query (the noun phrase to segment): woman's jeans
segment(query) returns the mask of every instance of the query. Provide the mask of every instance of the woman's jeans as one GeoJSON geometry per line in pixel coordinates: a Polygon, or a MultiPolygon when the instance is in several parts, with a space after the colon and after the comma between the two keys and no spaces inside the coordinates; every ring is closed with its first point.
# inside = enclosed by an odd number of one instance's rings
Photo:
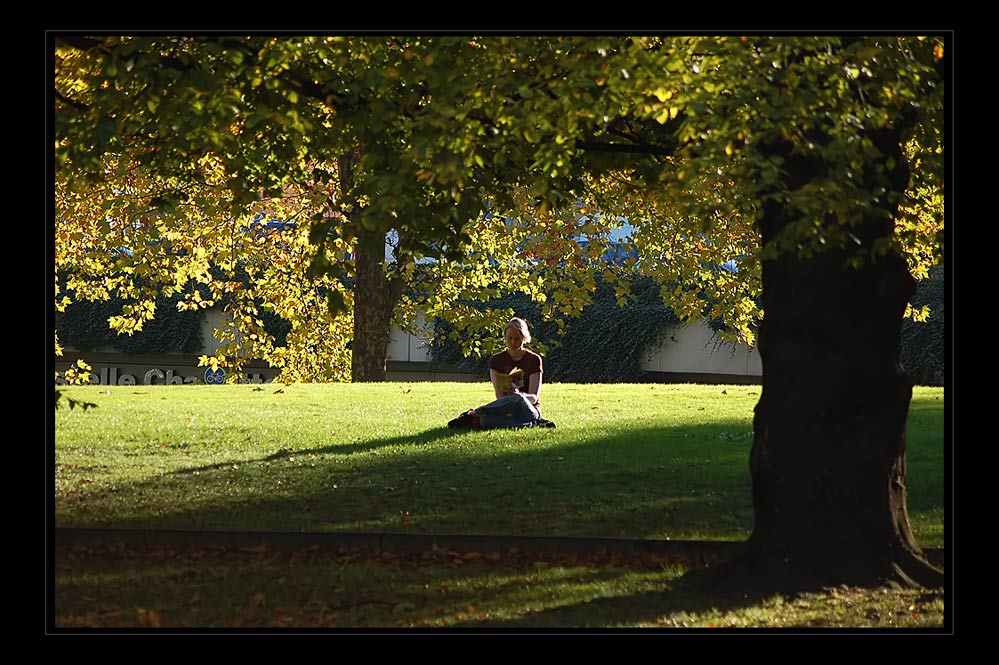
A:
{"type": "Polygon", "coordinates": [[[474,410],[479,415],[479,428],[484,429],[521,427],[531,424],[540,418],[540,413],[537,408],[528,401],[522,394],[515,393],[504,396],[486,405],[479,407],[474,410]]]}

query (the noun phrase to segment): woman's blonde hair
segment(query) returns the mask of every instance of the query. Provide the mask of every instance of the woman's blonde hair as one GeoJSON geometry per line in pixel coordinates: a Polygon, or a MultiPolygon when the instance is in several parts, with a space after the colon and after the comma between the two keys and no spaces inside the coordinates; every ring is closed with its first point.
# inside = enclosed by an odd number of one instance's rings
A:
{"type": "Polygon", "coordinates": [[[512,328],[516,330],[521,336],[525,344],[530,343],[532,339],[527,322],[520,318],[514,317],[506,325],[504,329],[504,336],[506,330],[512,328]]]}

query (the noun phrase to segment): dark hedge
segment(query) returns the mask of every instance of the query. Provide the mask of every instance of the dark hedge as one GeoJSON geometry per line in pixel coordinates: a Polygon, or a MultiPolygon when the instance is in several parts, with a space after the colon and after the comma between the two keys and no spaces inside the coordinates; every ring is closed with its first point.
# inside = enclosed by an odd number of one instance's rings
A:
{"type": "MultiPolygon", "coordinates": [[[[623,307],[617,305],[613,287],[599,280],[592,302],[577,318],[567,318],[564,334],[558,338],[556,322],[542,322],[539,306],[524,294],[509,295],[484,303],[471,303],[474,307],[509,308],[530,323],[532,336],[551,347],[545,358],[545,380],[584,383],[640,382],[644,374],[641,365],[649,341],[658,337],[678,320],[673,311],[663,304],[658,286],[649,278],[638,276],[628,279],[636,298],[623,307]]],[[[431,361],[451,364],[472,370],[483,376],[488,374],[488,358],[465,358],[458,343],[444,336],[454,328],[438,319],[435,323],[436,341],[431,345],[429,356],[431,361]]]]}
{"type": "Polygon", "coordinates": [[[901,360],[903,368],[918,385],[943,386],[945,381],[946,362],[945,329],[945,272],[943,266],[937,266],[930,270],[930,277],[919,282],[912,303],[914,307],[929,305],[931,312],[926,322],[919,323],[907,320],[902,325],[901,360]]]}
{"type": "MultiPolygon", "coordinates": [[[[118,297],[103,302],[75,301],[62,313],[57,314],[55,324],[61,343],[85,352],[104,347],[131,354],[172,352],[195,353],[202,351],[206,345],[201,333],[204,312],[200,310],[178,311],[177,303],[197,288],[205,299],[210,297],[207,287],[191,282],[181,293],[168,297],[161,295],[156,299],[156,311],[154,320],[144,323],[143,330],[130,335],[119,335],[108,327],[109,316],[121,315],[123,306],[132,302],[118,297]]],[[[284,346],[291,327],[289,322],[258,304],[260,317],[266,331],[275,337],[276,346],[284,346]]],[[[242,268],[238,268],[234,280],[245,281],[246,275],[242,268]]],[[[214,268],[213,275],[218,279],[231,279],[214,268]]],[[[61,290],[66,291],[65,276],[61,275],[61,290]]]]}
{"type": "Polygon", "coordinates": [[[109,317],[120,314],[127,301],[117,298],[102,302],[79,301],[72,304],[56,318],[55,326],[61,342],[86,353],[100,347],[111,347],[120,352],[132,354],[162,352],[196,353],[202,350],[201,327],[203,311],[178,311],[176,304],[183,296],[179,294],[171,297],[157,297],[155,318],[145,323],[142,330],[131,335],[120,335],[110,329],[108,323],[109,317]]]}

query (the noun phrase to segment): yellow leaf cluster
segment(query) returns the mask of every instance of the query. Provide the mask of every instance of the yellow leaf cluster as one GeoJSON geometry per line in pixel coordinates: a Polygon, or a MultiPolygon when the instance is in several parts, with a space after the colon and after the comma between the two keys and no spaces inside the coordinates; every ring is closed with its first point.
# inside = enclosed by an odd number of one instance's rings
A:
{"type": "Polygon", "coordinates": [[[65,383],[72,385],[81,385],[89,382],[92,374],[92,367],[81,359],[62,373],[62,377],[65,383]]]}

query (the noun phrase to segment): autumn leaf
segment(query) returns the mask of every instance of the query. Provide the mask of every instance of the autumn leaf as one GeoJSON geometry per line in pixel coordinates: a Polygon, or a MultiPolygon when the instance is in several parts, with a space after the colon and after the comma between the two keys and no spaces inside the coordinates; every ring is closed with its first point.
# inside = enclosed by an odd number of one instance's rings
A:
{"type": "Polygon", "coordinates": [[[154,610],[148,610],[144,608],[136,608],[136,614],[141,625],[145,626],[158,628],[161,627],[161,622],[159,613],[154,610]]]}

